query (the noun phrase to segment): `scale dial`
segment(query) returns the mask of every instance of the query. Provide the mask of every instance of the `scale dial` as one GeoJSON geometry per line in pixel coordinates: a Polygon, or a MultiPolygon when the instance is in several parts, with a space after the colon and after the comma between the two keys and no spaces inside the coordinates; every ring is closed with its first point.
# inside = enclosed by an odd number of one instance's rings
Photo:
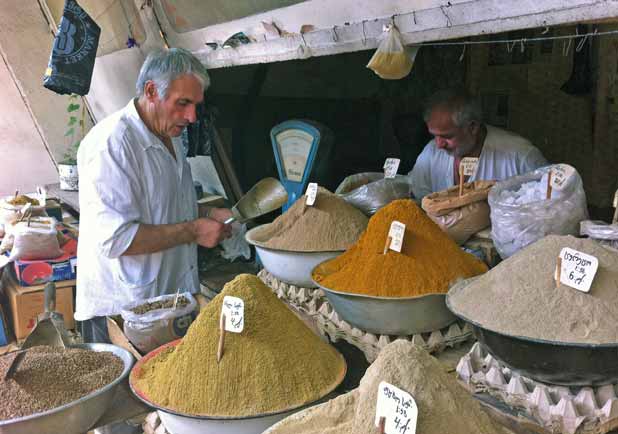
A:
{"type": "Polygon", "coordinates": [[[308,158],[314,139],[312,135],[300,129],[291,129],[281,132],[275,136],[278,149],[283,168],[283,172],[285,176],[289,181],[302,182],[308,158]]]}

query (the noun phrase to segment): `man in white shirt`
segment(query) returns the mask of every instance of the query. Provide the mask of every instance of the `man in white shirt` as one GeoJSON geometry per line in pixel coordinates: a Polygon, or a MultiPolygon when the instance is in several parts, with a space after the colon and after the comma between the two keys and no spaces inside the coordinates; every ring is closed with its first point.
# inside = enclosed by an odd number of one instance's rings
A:
{"type": "Polygon", "coordinates": [[[424,116],[429,132],[435,138],[426,145],[409,174],[415,199],[420,200],[430,193],[444,190],[459,183],[459,162],[466,157],[478,157],[479,163],[476,172],[465,180],[466,182],[480,180],[502,180],[534,170],[548,164],[539,150],[526,139],[514,133],[482,123],[482,108],[477,100],[460,90],[450,90],[438,91],[428,102],[424,116]]]}
{"type": "Polygon", "coordinates": [[[85,342],[104,342],[108,340],[105,316],[119,314],[122,306],[132,301],[174,292],[179,288],[195,293],[199,291],[197,260],[197,246],[214,247],[231,232],[229,226],[222,224],[232,213],[225,209],[199,209],[189,164],[184,156],[180,136],[185,127],[196,120],[196,105],[202,102],[204,91],[209,86],[209,77],[203,65],[187,51],[180,49],[152,52],[143,64],[136,84],[137,96],[122,109],[96,124],[82,142],[78,155],[78,170],[80,174],[80,238],[78,246],[79,273],[77,278],[76,319],[80,321],[85,342]]]}

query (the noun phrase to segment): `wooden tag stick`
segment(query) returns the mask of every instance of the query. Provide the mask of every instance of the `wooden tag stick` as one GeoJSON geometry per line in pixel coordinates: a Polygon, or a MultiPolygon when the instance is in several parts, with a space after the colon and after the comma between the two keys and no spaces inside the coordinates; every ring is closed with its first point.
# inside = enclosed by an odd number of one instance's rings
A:
{"type": "Polygon", "coordinates": [[[556,288],[558,288],[560,286],[561,282],[561,274],[562,262],[562,258],[558,256],[557,263],[555,277],[556,288]]]}
{"type": "Polygon", "coordinates": [[[386,254],[388,251],[392,242],[392,237],[390,236],[388,236],[386,240],[386,242],[384,248],[383,254],[386,254]]]}
{"type": "Polygon", "coordinates": [[[16,200],[19,192],[19,190],[17,190],[15,191],[14,200],[16,200]]]}
{"type": "Polygon", "coordinates": [[[222,314],[220,320],[220,335],[218,347],[217,358],[217,362],[219,363],[222,357],[224,348],[225,334],[226,333],[225,329],[225,325],[226,319],[225,314],[222,314]]]}
{"type": "Polygon", "coordinates": [[[551,199],[552,191],[552,186],[551,182],[552,178],[552,170],[550,170],[548,174],[547,187],[547,193],[546,198],[547,200],[551,199]]]}
{"type": "Polygon", "coordinates": [[[464,168],[462,164],[460,162],[459,169],[459,195],[460,197],[463,195],[464,177],[464,168]]]}
{"type": "Polygon", "coordinates": [[[378,433],[381,434],[385,434],[385,427],[386,419],[385,417],[381,417],[379,422],[378,429],[378,433]]]}

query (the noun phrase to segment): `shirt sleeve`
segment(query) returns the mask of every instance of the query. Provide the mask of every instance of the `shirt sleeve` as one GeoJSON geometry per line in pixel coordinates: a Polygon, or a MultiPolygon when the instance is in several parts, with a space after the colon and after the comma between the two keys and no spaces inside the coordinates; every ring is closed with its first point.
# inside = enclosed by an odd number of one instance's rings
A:
{"type": "Polygon", "coordinates": [[[431,170],[432,158],[432,143],[426,144],[426,146],[417,159],[415,164],[412,170],[409,174],[410,181],[412,186],[412,192],[415,199],[419,201],[425,196],[433,192],[432,191],[431,170]]]}
{"type": "Polygon", "coordinates": [[[547,165],[548,163],[544,156],[542,154],[537,148],[533,146],[532,148],[526,155],[522,160],[520,174],[527,173],[534,170],[547,165]]]}
{"type": "Polygon", "coordinates": [[[96,223],[97,229],[97,245],[102,255],[109,258],[118,258],[125,252],[132,242],[143,218],[139,204],[144,200],[139,181],[140,169],[136,159],[124,144],[110,143],[108,146],[96,153],[88,165],[89,173],[87,179],[91,185],[87,186],[89,193],[86,206],[91,207],[88,211],[96,223]]]}

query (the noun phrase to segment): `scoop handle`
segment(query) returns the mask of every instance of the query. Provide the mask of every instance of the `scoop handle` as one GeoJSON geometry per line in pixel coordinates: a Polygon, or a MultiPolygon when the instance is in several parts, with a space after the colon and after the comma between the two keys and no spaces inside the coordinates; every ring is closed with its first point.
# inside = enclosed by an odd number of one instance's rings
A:
{"type": "Polygon", "coordinates": [[[46,313],[54,312],[56,308],[56,287],[54,282],[48,282],[44,289],[44,307],[46,313]]]}

